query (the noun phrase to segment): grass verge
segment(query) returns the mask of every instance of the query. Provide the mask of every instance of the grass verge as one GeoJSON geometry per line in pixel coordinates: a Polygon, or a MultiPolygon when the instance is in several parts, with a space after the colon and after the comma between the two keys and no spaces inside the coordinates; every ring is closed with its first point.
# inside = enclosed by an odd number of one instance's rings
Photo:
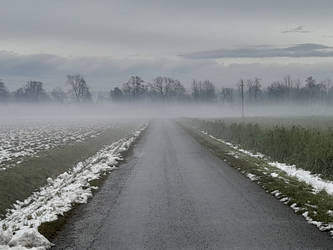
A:
{"type": "MultiPolygon", "coordinates": [[[[297,125],[290,125],[294,121],[291,119],[288,125],[279,125],[286,120],[274,120],[258,118],[256,122],[251,119],[246,119],[237,122],[233,119],[211,120],[192,119],[187,121],[194,125],[198,129],[206,131],[210,134],[218,138],[222,138],[236,145],[241,145],[242,149],[255,151],[269,156],[272,160],[298,166],[302,166],[302,169],[307,170],[315,174],[319,174],[326,179],[333,180],[333,130],[328,128],[310,128],[297,125]],[[276,125],[267,125],[267,123],[276,121],[276,125]]],[[[298,124],[296,119],[295,124],[298,124]]]]}

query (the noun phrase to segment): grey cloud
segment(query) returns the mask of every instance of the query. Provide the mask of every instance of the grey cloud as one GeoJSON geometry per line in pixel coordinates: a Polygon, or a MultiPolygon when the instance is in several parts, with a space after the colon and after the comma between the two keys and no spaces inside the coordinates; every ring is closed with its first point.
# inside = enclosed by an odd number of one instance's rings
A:
{"type": "MultiPolygon", "coordinates": [[[[307,1],[306,5],[303,0],[288,1],[262,0],[245,1],[211,0],[207,1],[193,0],[189,1],[181,0],[144,0],[140,1],[130,0],[119,1],[105,0],[96,1],[84,0],[60,0],[54,1],[34,0],[32,5],[30,1],[10,0],[4,0],[0,9],[0,24],[1,36],[0,47],[7,50],[11,50],[23,53],[36,53],[40,52],[64,55],[113,55],[117,52],[119,56],[137,53],[167,55],[178,53],[185,50],[194,51],[202,48],[218,48],[223,41],[223,46],[228,46],[246,41],[253,44],[260,42],[281,44],[284,38],[277,29],[277,24],[287,28],[291,18],[297,18],[298,22],[307,25],[313,24],[321,27],[324,33],[329,31],[332,19],[331,10],[333,6],[333,1],[322,0],[320,5],[315,1],[307,1]],[[266,28],[277,35],[270,33],[266,36],[262,31],[266,28]],[[323,19],[327,25],[321,25],[323,19]]],[[[304,32],[304,28],[301,26],[294,29],[299,32],[304,32]]],[[[293,43],[300,42],[296,39],[293,43]]]]}
{"type": "Polygon", "coordinates": [[[301,25],[294,28],[290,29],[288,29],[281,32],[283,33],[309,33],[312,31],[306,30],[303,28],[305,27],[301,25]]]}
{"type": "Polygon", "coordinates": [[[90,87],[94,90],[109,90],[113,87],[127,81],[130,75],[138,75],[147,81],[151,81],[155,77],[160,75],[165,76],[170,76],[180,80],[189,87],[192,79],[208,79],[213,81],[219,89],[220,86],[233,86],[238,82],[239,78],[247,78],[260,77],[266,82],[279,79],[289,74],[296,78],[304,79],[306,76],[312,75],[319,79],[333,78],[333,63],[297,64],[274,64],[254,63],[248,64],[236,63],[228,65],[219,64],[214,60],[207,59],[197,60],[193,60],[180,57],[162,58],[148,58],[132,57],[121,59],[117,59],[110,57],[80,57],[75,58],[61,57],[53,55],[23,55],[5,52],[0,52],[0,79],[3,79],[9,89],[14,90],[22,85],[26,80],[39,80],[45,83],[45,87],[49,90],[57,86],[66,88],[65,80],[66,75],[80,73],[85,77],[90,87]]]}
{"type": "Polygon", "coordinates": [[[96,90],[105,89],[109,89],[126,81],[132,75],[139,75],[148,81],[159,75],[166,75],[181,79],[192,79],[191,75],[193,71],[207,67],[211,69],[213,62],[201,61],[197,62],[176,57],[170,58],[160,57],[162,58],[147,58],[135,56],[124,58],[102,57],[64,57],[44,54],[24,55],[2,51],[0,54],[0,79],[4,80],[9,89],[13,90],[23,85],[26,80],[39,80],[44,82],[47,90],[57,86],[65,87],[65,75],[80,73],[86,78],[90,86],[96,90]]]}
{"type": "Polygon", "coordinates": [[[254,58],[277,57],[333,57],[333,47],[317,44],[308,43],[306,44],[299,44],[292,46],[288,47],[280,48],[269,46],[262,46],[250,47],[234,49],[226,49],[206,51],[202,51],[185,54],[181,55],[186,58],[197,59],[205,59],[212,58],[210,59],[225,58],[254,58]]]}

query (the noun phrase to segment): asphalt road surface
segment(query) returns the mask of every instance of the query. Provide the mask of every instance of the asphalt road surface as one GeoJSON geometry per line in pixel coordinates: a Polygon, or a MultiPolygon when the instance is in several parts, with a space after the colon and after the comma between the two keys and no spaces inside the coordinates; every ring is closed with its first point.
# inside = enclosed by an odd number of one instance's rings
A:
{"type": "Polygon", "coordinates": [[[137,145],[126,163],[122,164],[119,169],[111,173],[100,190],[89,203],[76,208],[64,228],[53,242],[57,245],[54,249],[91,249],[95,250],[112,249],[275,249],[333,249],[333,241],[329,235],[306,223],[303,217],[297,215],[289,208],[267,193],[257,185],[216,157],[204,147],[195,142],[184,130],[171,121],[160,120],[154,122],[137,145]]]}

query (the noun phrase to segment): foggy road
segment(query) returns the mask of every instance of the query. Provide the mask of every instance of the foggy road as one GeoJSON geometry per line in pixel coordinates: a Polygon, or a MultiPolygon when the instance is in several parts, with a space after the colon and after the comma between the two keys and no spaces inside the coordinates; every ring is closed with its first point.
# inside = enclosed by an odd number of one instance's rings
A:
{"type": "Polygon", "coordinates": [[[104,184],[89,203],[76,208],[64,228],[53,241],[56,245],[55,249],[195,249],[332,249],[333,242],[326,233],[319,232],[314,226],[307,224],[305,220],[255,184],[200,145],[172,121],[160,120],[153,122],[143,137],[135,147],[133,153],[126,162],[108,176],[104,184]]]}

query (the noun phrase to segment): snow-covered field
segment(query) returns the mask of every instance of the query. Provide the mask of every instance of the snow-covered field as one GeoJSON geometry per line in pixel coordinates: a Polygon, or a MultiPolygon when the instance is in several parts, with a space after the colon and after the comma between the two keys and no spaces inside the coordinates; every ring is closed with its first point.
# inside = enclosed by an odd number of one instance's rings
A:
{"type": "Polygon", "coordinates": [[[75,203],[86,203],[88,198],[92,196],[92,190],[98,188],[90,185],[90,181],[100,178],[104,174],[114,169],[121,159],[121,153],[127,150],[145,128],[145,126],[140,129],[102,149],[93,156],[78,164],[71,170],[61,174],[55,178],[48,178],[47,184],[23,201],[17,201],[13,209],[9,210],[4,220],[0,222],[0,249],[37,249],[41,250],[50,248],[52,245],[45,237],[38,232],[38,227],[41,223],[53,221],[59,216],[70,210],[75,203]]]}
{"type": "Polygon", "coordinates": [[[28,124],[5,124],[0,125],[0,171],[14,166],[22,162],[24,158],[37,156],[40,152],[70,143],[81,142],[86,139],[91,137],[95,137],[101,134],[104,130],[108,128],[109,124],[102,123],[90,124],[73,124],[63,122],[65,123],[50,124],[46,123],[28,124]]]}

